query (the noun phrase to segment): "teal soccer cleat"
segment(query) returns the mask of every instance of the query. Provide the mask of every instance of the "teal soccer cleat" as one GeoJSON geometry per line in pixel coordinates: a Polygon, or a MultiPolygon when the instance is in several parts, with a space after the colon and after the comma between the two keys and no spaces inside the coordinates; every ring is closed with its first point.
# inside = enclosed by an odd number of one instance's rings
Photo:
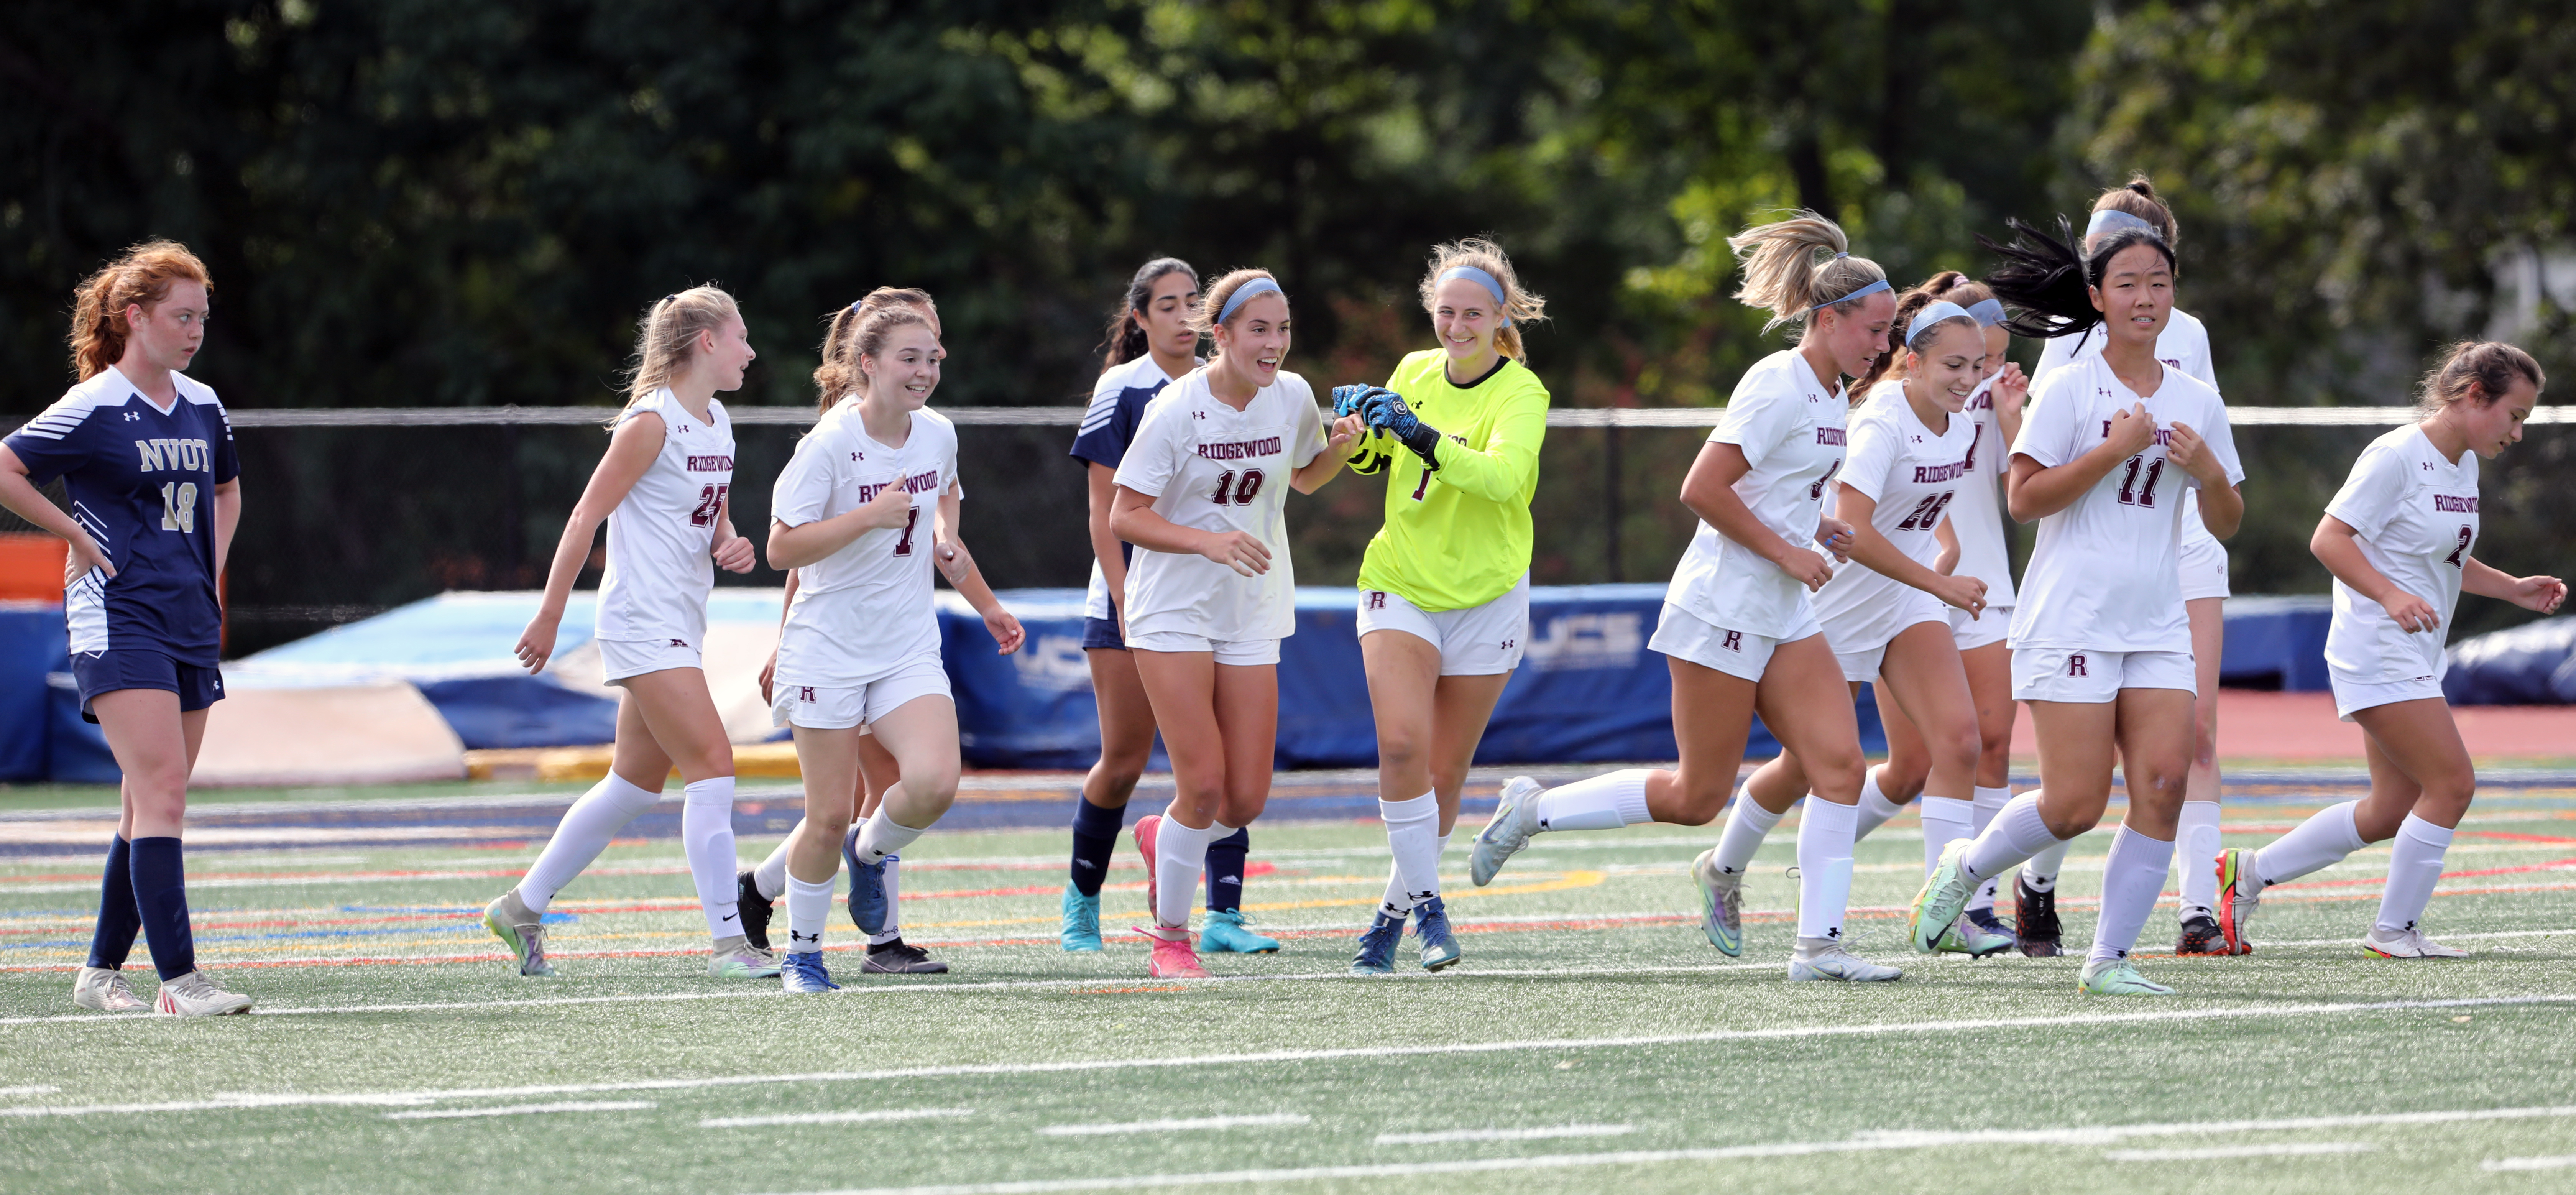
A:
{"type": "Polygon", "coordinates": [[[1275,953],[1282,947],[1278,940],[1251,931],[1247,920],[1239,910],[1211,910],[1206,915],[1198,943],[1201,953],[1217,953],[1224,952],[1254,954],[1275,953]]]}
{"type": "Polygon", "coordinates": [[[1060,935],[1063,950],[1070,952],[1100,952],[1105,950],[1099,923],[1100,898],[1096,895],[1085,896],[1069,881],[1062,896],[1062,927],[1060,935]]]}

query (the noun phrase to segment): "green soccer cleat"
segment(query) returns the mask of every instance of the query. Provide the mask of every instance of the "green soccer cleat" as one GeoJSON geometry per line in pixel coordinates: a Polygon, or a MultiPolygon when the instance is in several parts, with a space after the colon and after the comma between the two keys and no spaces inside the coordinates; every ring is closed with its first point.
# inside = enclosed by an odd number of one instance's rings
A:
{"type": "Polygon", "coordinates": [[[1199,940],[1199,949],[1204,953],[1239,953],[1254,954],[1277,953],[1282,946],[1278,940],[1257,933],[1248,928],[1250,923],[1239,910],[1211,910],[1206,914],[1199,940]]]}
{"type": "Polygon", "coordinates": [[[2012,934],[1991,930],[1970,916],[1962,916],[1943,931],[1936,943],[1936,951],[1940,953],[1965,954],[1972,958],[1982,959],[2013,948],[2017,940],[2012,934]]]}
{"type": "Polygon", "coordinates": [[[2132,962],[2125,959],[2088,961],[2083,968],[2079,981],[2079,993],[2087,995],[2127,995],[2168,996],[2176,994],[2176,989],[2149,981],[2139,974],[2132,962]]]}
{"type": "Polygon", "coordinates": [[[1741,957],[1742,943],[1740,922],[1742,873],[1726,873],[1715,864],[1715,847],[1699,854],[1692,865],[1692,874],[1703,904],[1703,919],[1701,927],[1711,945],[1729,957],[1741,957]]]}
{"type": "Polygon", "coordinates": [[[488,904],[483,924],[511,949],[518,974],[525,977],[552,977],[555,973],[546,956],[544,946],[545,931],[541,915],[529,912],[514,889],[488,904]]]}
{"type": "Polygon", "coordinates": [[[1928,953],[1934,951],[1942,934],[1956,921],[1979,883],[1965,875],[1964,863],[1971,841],[1963,839],[1951,842],[1944,850],[1936,867],[1912,904],[1909,920],[1909,935],[1916,950],[1928,953]]]}
{"type": "Polygon", "coordinates": [[[707,968],[711,977],[737,979],[777,977],[780,972],[780,962],[768,951],[752,946],[745,935],[729,937],[714,944],[707,968]]]}

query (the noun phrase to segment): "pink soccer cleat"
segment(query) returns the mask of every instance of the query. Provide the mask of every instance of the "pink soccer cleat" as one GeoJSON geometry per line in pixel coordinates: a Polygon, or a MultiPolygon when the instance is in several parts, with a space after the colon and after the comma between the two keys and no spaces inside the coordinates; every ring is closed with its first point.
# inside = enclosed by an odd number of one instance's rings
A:
{"type": "Polygon", "coordinates": [[[1184,979],[1207,978],[1208,974],[1201,965],[1186,929],[1138,928],[1138,932],[1147,934],[1152,941],[1148,967],[1149,977],[1157,979],[1184,979]]]}

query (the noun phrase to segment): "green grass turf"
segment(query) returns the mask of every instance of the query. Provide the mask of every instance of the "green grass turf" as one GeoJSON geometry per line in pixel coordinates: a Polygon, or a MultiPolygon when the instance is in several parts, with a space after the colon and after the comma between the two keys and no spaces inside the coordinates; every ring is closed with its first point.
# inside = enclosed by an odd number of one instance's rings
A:
{"type": "MultiPolygon", "coordinates": [[[[1450,881],[1467,961],[1448,974],[1370,981],[1337,977],[1386,870],[1382,833],[1373,823],[1257,826],[1253,916],[1289,941],[1275,957],[1211,956],[1214,983],[1151,982],[1132,937],[1102,955],[1067,955],[1053,944],[1064,837],[1053,830],[931,835],[905,853],[906,931],[957,967],[943,980],[859,976],[853,953],[829,954],[845,992],[810,998],[702,975],[702,929],[674,843],[618,846],[558,901],[558,980],[510,976],[475,921],[535,850],[270,850],[192,855],[202,960],[270,1014],[210,1021],[76,1018],[64,971],[85,949],[94,860],[0,860],[0,1113],[175,1102],[185,1109],[0,1116],[12,1192],[88,1189],[142,1177],[208,1191],[676,1190],[742,1192],[1034,1183],[1018,1189],[1129,1189],[1142,1175],[1239,1175],[1217,1184],[1302,1191],[1601,1190],[2174,1190],[2281,1191],[2568,1190],[2576,1168],[2488,1170],[2498,1160],[2576,1156],[2576,930],[2576,874],[2576,798],[2540,793],[2484,802],[2458,842],[2427,924],[2477,954],[2457,963],[2372,960],[2353,946],[2374,913],[2384,849],[2273,893],[2249,958],[2144,962],[2185,994],[2165,1001],[2079,998],[2073,960],[1931,958],[1903,953],[1899,913],[1919,883],[1920,838],[1909,815],[1860,846],[1853,932],[1862,951],[1908,969],[1903,983],[1857,988],[1784,982],[1795,821],[1776,831],[1749,885],[1746,961],[1724,960],[1701,941],[1685,865],[1714,834],[1667,827],[1542,837],[1486,892],[1450,881]],[[1041,1129],[1221,1116],[1304,1119],[1221,1128],[1061,1136],[1041,1129]],[[1599,1126],[1592,1135],[1505,1141],[1379,1142],[1382,1134],[1599,1126]],[[895,1121],[703,1127],[723,1118],[888,1111],[948,1112],[895,1121]],[[2534,1108],[2556,1114],[2416,1123],[2229,1123],[2534,1108]],[[639,1105],[481,1117],[389,1117],[561,1103],[639,1105]],[[2158,1153],[2288,1148],[2318,1152],[2176,1159],[2158,1153]],[[200,1107],[236,1095],[268,1106],[200,1107]]],[[[2069,946],[2089,938],[2103,833],[2083,841],[2067,874],[2069,946]]],[[[2230,808],[2230,845],[2266,842],[2306,807],[2230,808]]],[[[1106,900],[1111,929],[1142,920],[1142,874],[1129,851],[1106,900]]],[[[2151,921],[2146,947],[2170,945],[2170,913],[2151,921]]],[[[151,971],[139,946],[130,972],[149,999],[151,971]]],[[[1468,825],[1446,861],[1463,872],[1468,825]]]]}

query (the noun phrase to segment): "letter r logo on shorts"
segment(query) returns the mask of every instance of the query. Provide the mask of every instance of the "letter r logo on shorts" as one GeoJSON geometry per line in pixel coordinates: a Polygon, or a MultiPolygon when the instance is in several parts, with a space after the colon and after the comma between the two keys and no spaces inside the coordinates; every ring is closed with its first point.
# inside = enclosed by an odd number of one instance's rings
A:
{"type": "Polygon", "coordinates": [[[1367,598],[1367,609],[1376,610],[1385,609],[1385,593],[1381,591],[1371,591],[1367,598]]]}
{"type": "Polygon", "coordinates": [[[2083,653],[2076,653],[2069,656],[2068,661],[2068,677],[2089,677],[2086,658],[2083,653]]]}
{"type": "Polygon", "coordinates": [[[800,686],[800,695],[799,700],[806,703],[810,703],[816,701],[814,688],[809,686],[800,686]]]}
{"type": "Polygon", "coordinates": [[[669,639],[669,646],[677,648],[686,648],[689,646],[684,640],[676,638],[669,639]]]}
{"type": "Polygon", "coordinates": [[[1732,651],[1742,651],[1742,632],[1728,629],[1724,634],[1722,645],[1725,649],[1732,651]]]}

